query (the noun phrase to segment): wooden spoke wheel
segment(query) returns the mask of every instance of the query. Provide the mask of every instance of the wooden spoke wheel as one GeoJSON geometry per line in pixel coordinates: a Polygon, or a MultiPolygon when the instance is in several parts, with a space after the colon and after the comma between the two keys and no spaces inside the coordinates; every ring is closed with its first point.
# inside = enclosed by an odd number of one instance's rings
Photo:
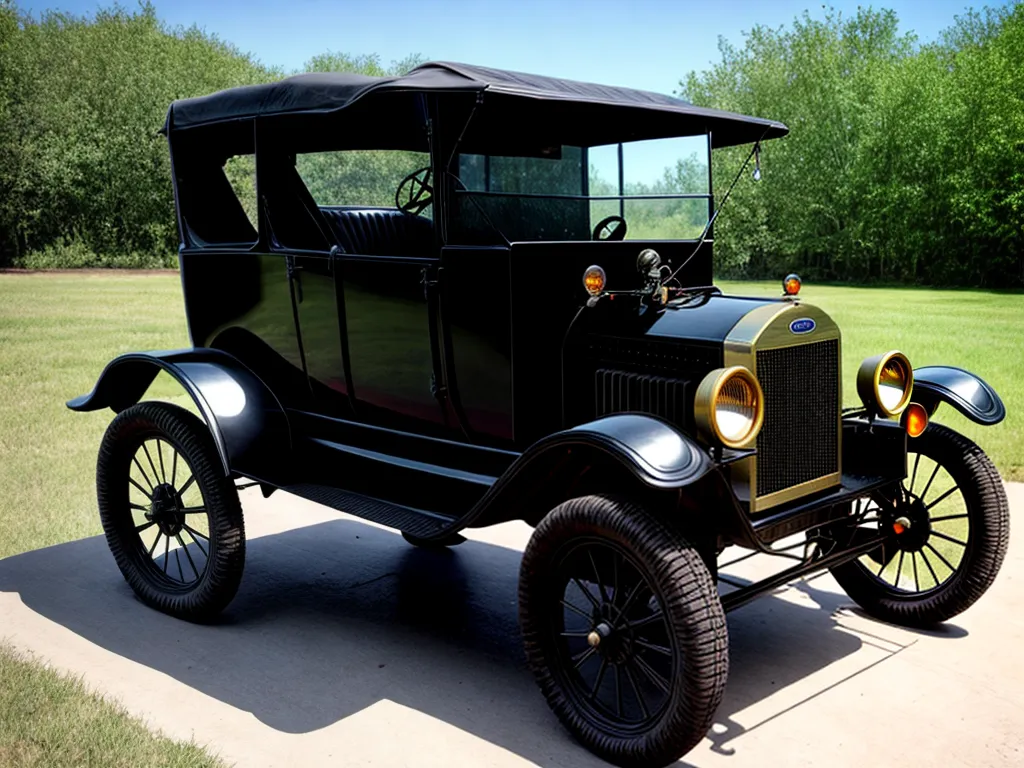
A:
{"type": "Polygon", "coordinates": [[[549,704],[564,724],[588,748],[613,763],[624,765],[665,765],[680,758],[704,737],[724,689],[728,667],[728,642],[723,608],[703,561],[686,542],[638,506],[616,499],[590,495],[558,505],[538,526],[525,552],[520,579],[520,617],[528,661],[549,704]]]}
{"type": "Polygon", "coordinates": [[[934,423],[908,445],[908,474],[895,497],[875,497],[859,501],[854,510],[864,528],[876,528],[891,534],[885,546],[831,571],[844,590],[867,612],[889,622],[921,627],[942,622],[964,611],[980,597],[994,581],[1005,556],[1009,533],[1009,510],[1002,481],[987,456],[972,441],[945,427],[934,423]]]}
{"type": "Polygon", "coordinates": [[[244,565],[245,547],[242,513],[236,490],[230,478],[226,477],[208,429],[196,416],[167,403],[144,402],[119,413],[108,428],[99,452],[97,479],[100,514],[108,544],[125,579],[143,602],[166,613],[190,620],[208,619],[223,609],[236,594],[244,565]]]}

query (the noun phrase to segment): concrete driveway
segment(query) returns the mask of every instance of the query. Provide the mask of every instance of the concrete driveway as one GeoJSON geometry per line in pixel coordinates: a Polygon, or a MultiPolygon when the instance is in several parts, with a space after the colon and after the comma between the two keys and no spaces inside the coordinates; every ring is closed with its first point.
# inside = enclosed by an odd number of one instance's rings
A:
{"type": "MultiPolygon", "coordinates": [[[[242,493],[250,539],[246,575],[238,597],[217,626],[190,625],[149,610],[137,602],[121,578],[100,536],[0,560],[0,635],[61,669],[71,671],[169,735],[194,740],[240,766],[604,766],[571,740],[548,710],[522,660],[516,618],[516,583],[521,550],[530,534],[525,525],[510,524],[477,532],[471,541],[449,552],[418,551],[390,532],[279,493],[268,501],[252,489],[242,493]]],[[[1018,528],[1000,579],[980,603],[937,633],[912,632],[858,616],[828,575],[796,584],[738,610],[728,617],[733,661],[727,694],[709,737],[685,759],[693,766],[1024,766],[1024,536],[1018,528]]],[[[1024,511],[1024,485],[1009,487],[1014,516],[1024,511]]]]}

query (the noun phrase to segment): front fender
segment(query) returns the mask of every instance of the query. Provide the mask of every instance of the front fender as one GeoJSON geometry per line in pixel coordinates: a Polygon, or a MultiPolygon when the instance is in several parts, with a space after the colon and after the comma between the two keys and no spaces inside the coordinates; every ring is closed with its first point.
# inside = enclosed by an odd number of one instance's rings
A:
{"type": "Polygon", "coordinates": [[[119,413],[139,401],[160,371],[165,371],[177,381],[192,398],[210,430],[226,475],[233,472],[262,479],[271,479],[291,453],[292,439],[287,417],[281,404],[267,386],[244,365],[228,353],[216,349],[197,348],[183,350],[128,353],[112,360],[103,371],[91,393],[69,400],[66,405],[73,411],[93,411],[108,407],[119,413]]]}
{"type": "Polygon", "coordinates": [[[912,400],[921,404],[932,414],[941,402],[948,403],[968,418],[982,425],[995,425],[1005,418],[1005,406],[994,389],[978,376],[960,368],[945,366],[927,366],[913,370],[914,384],[912,400]]]}
{"type": "Polygon", "coordinates": [[[459,527],[477,527],[517,518],[535,521],[570,493],[572,476],[582,466],[611,462],[625,470],[638,482],[637,490],[660,494],[662,498],[678,500],[675,491],[696,484],[706,476],[722,477],[715,470],[718,465],[698,443],[666,422],[644,414],[616,414],[555,433],[537,442],[514,461],[460,523],[459,527]]]}
{"type": "Polygon", "coordinates": [[[535,444],[523,457],[528,458],[548,451],[580,446],[606,453],[618,461],[641,481],[654,488],[671,489],[683,487],[697,481],[715,466],[706,451],[692,439],[667,423],[650,416],[639,414],[617,414],[586,423],[555,434],[535,444]]]}

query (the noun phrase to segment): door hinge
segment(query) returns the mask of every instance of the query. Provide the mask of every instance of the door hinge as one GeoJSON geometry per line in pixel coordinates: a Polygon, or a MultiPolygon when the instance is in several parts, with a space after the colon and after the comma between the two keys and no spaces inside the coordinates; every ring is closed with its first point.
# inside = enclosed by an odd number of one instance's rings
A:
{"type": "Polygon", "coordinates": [[[303,294],[301,278],[302,267],[295,264],[295,256],[288,254],[286,257],[286,270],[288,279],[295,286],[296,296],[297,303],[302,303],[304,298],[303,294]]]}
{"type": "Polygon", "coordinates": [[[423,286],[425,298],[429,299],[431,290],[435,288],[439,285],[440,275],[440,268],[437,269],[433,276],[431,276],[431,267],[423,267],[421,270],[421,279],[420,281],[423,286]]]}

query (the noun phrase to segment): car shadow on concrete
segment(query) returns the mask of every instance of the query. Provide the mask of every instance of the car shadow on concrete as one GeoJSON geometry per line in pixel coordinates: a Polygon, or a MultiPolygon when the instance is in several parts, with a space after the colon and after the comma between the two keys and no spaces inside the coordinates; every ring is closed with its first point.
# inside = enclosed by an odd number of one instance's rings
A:
{"type": "MultiPolygon", "coordinates": [[[[520,552],[472,540],[452,550],[430,551],[411,547],[398,534],[353,521],[341,519],[249,540],[246,574],[239,595],[215,625],[195,625],[173,619],[141,605],[122,579],[102,537],[89,538],[0,560],[0,591],[15,592],[29,608],[103,648],[147,666],[256,717],[276,730],[298,734],[320,729],[386,698],[437,718],[542,765],[575,766],[605,765],[574,743],[546,707],[524,662],[518,631],[516,597],[520,552]]],[[[713,750],[732,754],[744,729],[731,717],[748,706],[857,651],[865,641],[854,633],[837,630],[835,614],[845,597],[802,584],[812,599],[809,606],[770,596],[730,614],[731,669],[729,685],[711,737],[713,750]]]]}

